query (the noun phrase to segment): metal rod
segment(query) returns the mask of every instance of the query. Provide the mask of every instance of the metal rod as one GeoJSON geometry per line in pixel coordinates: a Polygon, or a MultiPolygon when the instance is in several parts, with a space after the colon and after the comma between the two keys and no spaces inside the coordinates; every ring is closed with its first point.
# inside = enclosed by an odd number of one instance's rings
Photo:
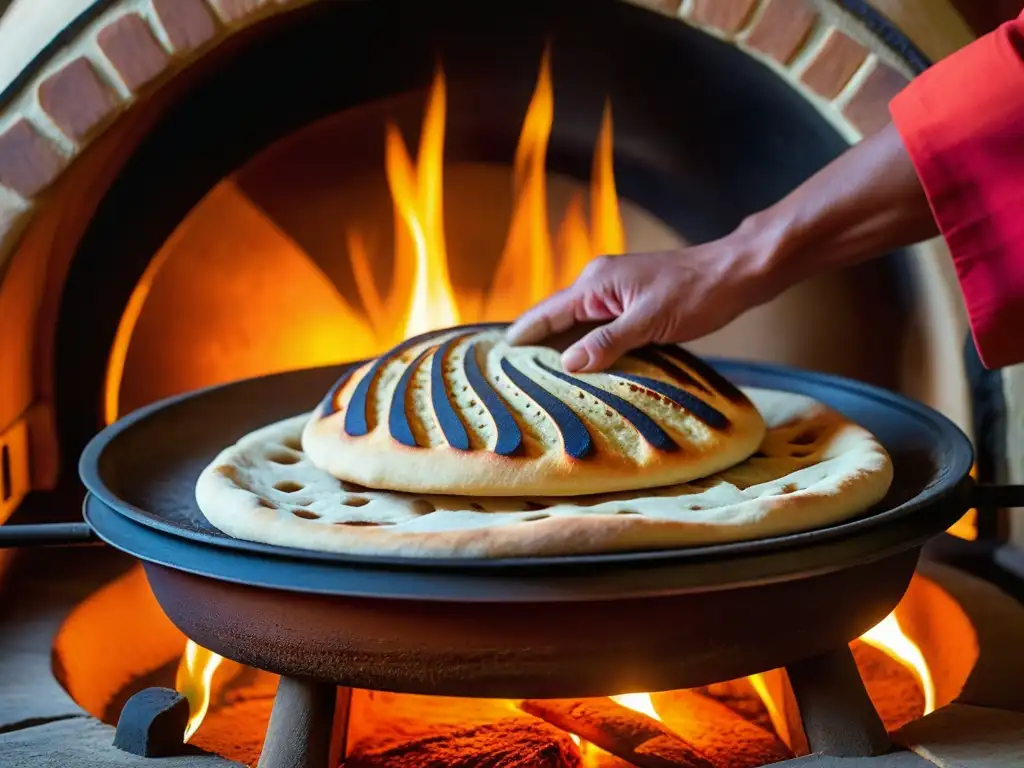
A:
{"type": "Polygon", "coordinates": [[[20,525],[0,525],[0,549],[40,546],[66,546],[101,543],[99,539],[87,523],[64,523],[20,525]]]}
{"type": "Polygon", "coordinates": [[[970,502],[971,506],[980,510],[1024,508],[1024,485],[1007,485],[978,483],[974,485],[970,492],[970,502]]]}

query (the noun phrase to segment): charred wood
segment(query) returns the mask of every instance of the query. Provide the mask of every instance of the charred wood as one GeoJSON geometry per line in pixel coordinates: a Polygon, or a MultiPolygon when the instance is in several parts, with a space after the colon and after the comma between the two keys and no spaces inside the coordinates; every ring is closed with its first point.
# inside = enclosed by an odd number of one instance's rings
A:
{"type": "Polygon", "coordinates": [[[343,764],[344,768],[477,768],[581,768],[582,762],[579,750],[568,734],[532,718],[510,717],[493,723],[466,728],[445,730],[420,738],[384,748],[370,749],[350,755],[343,764]]]}
{"type": "Polygon", "coordinates": [[[749,721],[717,701],[693,691],[682,690],[652,696],[655,707],[667,727],[706,756],[716,768],[757,768],[794,757],[793,751],[773,733],[749,721]]]}
{"type": "Polygon", "coordinates": [[[707,757],[659,722],[647,716],[622,706],[608,698],[595,698],[576,700],[525,700],[520,705],[524,711],[578,736],[640,768],[716,768],[707,757]]]}

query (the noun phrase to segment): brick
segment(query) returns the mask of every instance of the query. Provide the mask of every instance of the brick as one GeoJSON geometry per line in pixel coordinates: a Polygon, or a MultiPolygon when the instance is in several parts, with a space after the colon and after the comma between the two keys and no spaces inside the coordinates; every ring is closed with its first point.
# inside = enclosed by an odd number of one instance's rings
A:
{"type": "Polygon", "coordinates": [[[25,119],[19,119],[0,134],[0,183],[27,198],[33,197],[51,184],[65,166],[65,160],[54,144],[44,137],[25,119]]]}
{"type": "Polygon", "coordinates": [[[807,0],[768,0],[764,10],[747,37],[746,42],[750,47],[760,51],[783,64],[788,64],[805,42],[818,18],[818,14],[807,0]]]}
{"type": "Polygon", "coordinates": [[[837,30],[832,30],[821,49],[805,70],[801,78],[806,85],[823,97],[831,99],[836,97],[867,58],[867,50],[854,40],[837,30]]]}
{"type": "Polygon", "coordinates": [[[238,21],[249,15],[259,8],[266,0],[208,0],[222,21],[227,22],[233,22],[238,21]]]}
{"type": "Polygon", "coordinates": [[[905,76],[886,64],[880,63],[868,76],[844,108],[842,112],[852,125],[866,137],[876,133],[886,126],[890,120],[889,103],[896,94],[908,85],[909,81],[905,76]]]}
{"type": "Polygon", "coordinates": [[[100,30],[97,37],[98,45],[128,88],[135,92],[165,70],[169,62],[169,56],[158,43],[146,21],[139,14],[132,13],[115,20],[100,30]]]}
{"type": "Polygon", "coordinates": [[[101,80],[91,63],[83,56],[70,62],[40,83],[37,94],[41,107],[63,133],[73,139],[81,139],[113,112],[117,104],[117,97],[101,80]]]}
{"type": "Polygon", "coordinates": [[[752,12],[757,4],[757,0],[695,0],[690,13],[689,18],[696,23],[714,28],[731,35],[739,31],[749,19],[752,12]]]}
{"type": "Polygon", "coordinates": [[[158,19],[175,51],[195,49],[213,38],[216,32],[216,22],[202,0],[153,0],[153,7],[158,19]]]}

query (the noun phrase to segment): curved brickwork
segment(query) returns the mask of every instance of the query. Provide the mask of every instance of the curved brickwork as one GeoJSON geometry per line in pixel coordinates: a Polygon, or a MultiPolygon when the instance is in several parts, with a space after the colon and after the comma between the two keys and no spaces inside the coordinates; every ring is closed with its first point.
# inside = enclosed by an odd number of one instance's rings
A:
{"type": "MultiPolygon", "coordinates": [[[[0,184],[23,201],[32,202],[115,116],[189,60],[197,58],[247,24],[305,3],[295,0],[121,0],[86,27],[31,78],[0,112],[0,184]]],[[[876,130],[887,121],[886,101],[906,83],[911,69],[886,62],[876,52],[883,45],[869,34],[853,35],[819,10],[821,3],[804,0],[632,0],[637,4],[685,22],[731,42],[774,68],[821,109],[853,141],[876,130]]]]}

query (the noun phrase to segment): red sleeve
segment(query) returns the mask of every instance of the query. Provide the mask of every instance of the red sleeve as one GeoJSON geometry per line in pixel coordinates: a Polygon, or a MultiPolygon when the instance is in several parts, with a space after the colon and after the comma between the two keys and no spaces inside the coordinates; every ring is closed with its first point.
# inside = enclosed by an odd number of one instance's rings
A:
{"type": "Polygon", "coordinates": [[[996,368],[1024,361],[1024,14],[927,69],[890,103],[890,111],[920,177],[939,228],[950,249],[979,354],[986,367],[996,368]]]}

